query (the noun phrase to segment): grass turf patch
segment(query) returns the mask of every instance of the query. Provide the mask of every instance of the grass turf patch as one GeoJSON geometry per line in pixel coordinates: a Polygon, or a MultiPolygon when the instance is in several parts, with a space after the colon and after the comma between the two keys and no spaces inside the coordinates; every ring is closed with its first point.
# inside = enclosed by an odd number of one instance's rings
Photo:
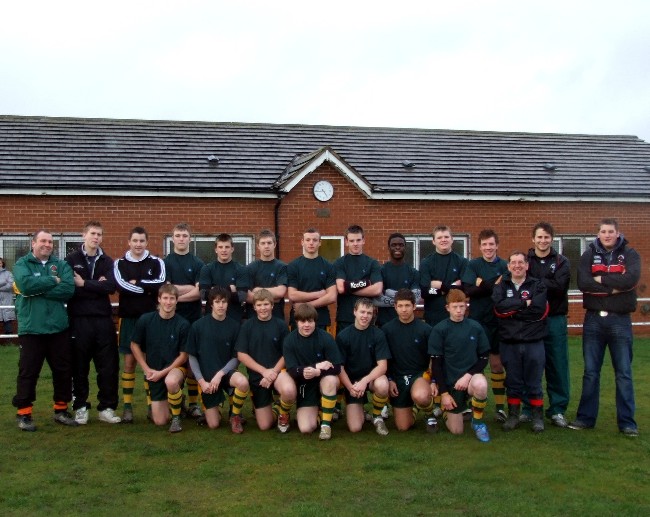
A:
{"type": "MultiPolygon", "coordinates": [[[[317,435],[301,436],[294,427],[288,435],[257,431],[248,400],[243,411],[249,422],[243,435],[233,435],[227,426],[211,431],[185,419],[183,432],[174,435],[147,422],[142,382],[135,383],[134,425],[110,425],[99,422],[94,408],[88,426],[67,428],[51,421],[51,375],[46,364],[39,380],[34,416],[39,431],[28,434],[17,429],[10,401],[14,393],[19,349],[11,346],[0,347],[0,395],[5,402],[0,408],[0,444],[2,448],[0,506],[1,515],[61,514],[110,515],[133,512],[143,515],[261,513],[275,515],[429,515],[434,513],[482,515],[511,514],[546,515],[618,514],[637,515],[650,513],[650,494],[647,488],[650,421],[646,405],[650,392],[650,339],[636,339],[634,370],[640,438],[632,439],[619,434],[615,420],[613,372],[608,358],[603,368],[600,415],[596,430],[577,431],[555,428],[547,421],[547,431],[535,436],[527,424],[506,435],[494,421],[491,397],[485,415],[493,440],[487,444],[478,443],[468,426],[463,437],[455,437],[444,431],[432,436],[426,433],[421,418],[414,430],[399,433],[389,420],[390,435],[378,437],[369,423],[358,435],[347,432],[344,419],[334,424],[332,441],[319,443],[317,435]]],[[[570,339],[572,400],[567,417],[573,418],[581,390],[582,358],[579,339],[570,339]]],[[[91,403],[96,397],[91,374],[91,403]]]]}

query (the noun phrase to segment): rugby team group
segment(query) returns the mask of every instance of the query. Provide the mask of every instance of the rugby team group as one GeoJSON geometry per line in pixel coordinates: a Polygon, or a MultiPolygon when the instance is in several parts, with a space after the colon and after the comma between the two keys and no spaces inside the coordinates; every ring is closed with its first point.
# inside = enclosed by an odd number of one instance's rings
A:
{"type": "Polygon", "coordinates": [[[638,436],[631,366],[633,338],[631,320],[641,268],[639,256],[623,237],[615,219],[602,219],[596,238],[580,258],[577,281],[586,308],[583,330],[584,383],[576,417],[570,421],[565,417],[570,398],[567,326],[568,294],[571,271],[568,259],[553,248],[553,225],[543,221],[532,227],[532,247],[527,251],[514,251],[504,260],[498,256],[499,238],[494,229],[480,231],[477,241],[482,256],[469,260],[454,252],[451,228],[438,225],[433,231],[434,252],[420,263],[419,271],[406,262],[406,238],[398,232],[387,237],[389,259],[383,264],[364,254],[365,236],[362,227],[353,224],[345,231],[346,254],[332,264],[319,255],[320,235],[316,228],[305,229],[301,241],[303,254],[287,264],[275,258],[276,238],[271,230],[262,230],[257,237],[258,258],[246,267],[233,260],[233,238],[227,233],[216,236],[214,261],[206,264],[190,252],[192,230],[183,222],[172,230],[173,251],[163,259],[149,253],[147,231],[140,226],[130,230],[127,253],[115,262],[102,251],[102,223],[89,221],[83,229],[83,244],[62,261],[53,254],[53,235],[42,229],[33,235],[31,252],[17,261],[13,270],[20,353],[15,405],[19,429],[36,431],[32,412],[38,377],[46,359],[53,373],[54,422],[69,426],[87,425],[90,417],[89,376],[91,361],[97,373],[98,420],[111,424],[134,422],[133,395],[137,364],[142,368],[148,405],[146,418],[174,433],[182,430],[182,415],[212,429],[220,426],[225,404],[232,433],[243,433],[245,399],[251,397],[254,419],[261,430],[289,431],[295,405],[295,423],[302,434],[318,430],[321,441],[332,438],[332,422],[344,414],[349,431],[358,432],[370,421],[379,435],[385,436],[390,405],[396,430],[407,431],[420,419],[428,432],[438,432],[440,421],[453,434],[463,434],[466,420],[480,442],[491,440],[484,415],[491,383],[495,419],[505,431],[513,431],[528,421],[533,432],[544,432],[546,418],[555,426],[581,430],[595,427],[598,414],[601,371],[605,349],[609,347],[616,378],[616,414],[619,431],[628,436],[638,436]],[[116,333],[110,295],[119,292],[119,327],[116,333]],[[123,415],[118,417],[120,352],[123,356],[121,379],[123,415]],[[418,301],[424,300],[423,320],[415,313],[418,301]],[[331,304],[336,304],[336,320],[330,319],[331,304]],[[288,325],[285,316],[285,298],[289,299],[288,325]],[[543,377],[546,382],[547,402],[543,395],[543,377]],[[489,381],[483,372],[489,364],[489,381]]]}

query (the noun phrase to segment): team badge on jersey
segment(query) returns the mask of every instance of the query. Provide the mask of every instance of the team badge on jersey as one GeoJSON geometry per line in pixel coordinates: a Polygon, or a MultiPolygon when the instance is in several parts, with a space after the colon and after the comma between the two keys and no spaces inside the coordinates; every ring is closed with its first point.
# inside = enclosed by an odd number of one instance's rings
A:
{"type": "Polygon", "coordinates": [[[525,301],[531,299],[531,295],[530,291],[526,290],[522,290],[520,294],[521,299],[525,301]]]}

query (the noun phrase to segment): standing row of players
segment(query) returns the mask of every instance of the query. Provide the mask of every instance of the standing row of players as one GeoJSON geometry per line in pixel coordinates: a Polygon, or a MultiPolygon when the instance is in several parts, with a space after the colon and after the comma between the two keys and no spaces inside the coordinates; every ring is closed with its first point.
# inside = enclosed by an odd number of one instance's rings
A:
{"type": "MultiPolygon", "coordinates": [[[[497,416],[506,431],[516,428],[522,420],[532,419],[534,432],[544,430],[541,378],[545,367],[550,403],[546,414],[556,426],[567,427],[565,413],[569,397],[566,322],[569,263],[552,248],[553,227],[541,222],[533,228],[533,248],[527,253],[513,252],[507,262],[497,257],[498,237],[493,230],[482,230],[478,239],[482,256],[469,261],[452,252],[453,237],[448,226],[435,227],[433,234],[434,253],[421,262],[420,273],[405,262],[405,238],[399,233],[388,237],[390,260],[383,266],[363,253],[364,233],[359,226],[348,227],[345,237],[347,253],[332,265],[319,256],[320,236],[314,228],[306,231],[302,237],[303,255],[286,265],[275,258],[275,235],[265,230],[257,237],[261,257],[246,268],[233,261],[232,237],[219,234],[214,248],[218,259],[206,265],[189,252],[190,228],[182,223],[173,228],[173,251],[163,260],[149,254],[145,229],[137,227],[131,231],[127,255],[115,262],[111,275],[94,273],[102,255],[100,223],[89,223],[84,230],[84,246],[66,260],[75,268],[76,297],[88,283],[102,284],[102,289],[85,289],[82,313],[96,301],[105,306],[112,286],[120,291],[119,349],[125,355],[122,387],[124,398],[123,422],[133,422],[132,400],[136,361],[142,366],[152,404],[151,418],[158,424],[166,422],[171,408],[171,431],[180,430],[181,386],[187,376],[189,414],[200,416],[198,383],[203,391],[207,423],[213,428],[220,420],[211,410],[223,387],[233,387],[231,427],[241,433],[241,406],[251,384],[256,419],[261,428],[268,428],[277,420],[279,429],[287,429],[292,398],[315,398],[303,390],[320,377],[321,404],[297,415],[300,430],[312,432],[321,409],[321,439],[331,436],[330,421],[335,412],[337,390],[342,383],[348,402],[348,424],[353,431],[361,427],[357,404],[369,386],[373,394],[373,421],[380,435],[388,432],[377,414],[391,395],[397,429],[408,429],[415,421],[413,407],[423,411],[429,429],[437,430],[436,411],[445,410],[448,429],[462,433],[462,421],[457,418],[470,395],[475,433],[484,441],[489,439],[482,417],[488,386],[481,373],[489,359],[497,416]],[[205,340],[216,339],[207,326],[223,311],[238,328],[247,304],[249,318],[237,339],[238,353],[207,376],[201,363],[194,329],[206,325],[205,340]],[[255,340],[244,331],[261,318],[258,303],[264,301],[284,329],[284,296],[292,302],[290,325],[296,329],[289,337],[274,336],[279,362],[264,365],[245,349],[255,340]],[[391,357],[374,358],[370,371],[354,371],[361,343],[367,341],[373,310],[367,305],[370,297],[379,308],[378,324],[391,346],[391,328],[396,327],[393,346],[383,349],[378,336],[365,349],[382,349],[391,357]],[[293,358],[289,343],[316,334],[318,344],[332,331],[328,306],[336,301],[337,348],[330,345],[332,357],[312,343],[299,345],[293,358]],[[178,321],[192,323],[186,353],[170,354],[183,335],[180,328],[159,323],[178,313],[178,321]],[[479,333],[458,332],[459,326],[447,322],[462,323],[467,305],[466,293],[472,299],[471,316],[479,333]],[[426,323],[414,318],[415,302],[422,296],[426,323]],[[248,380],[236,371],[238,357],[249,370],[248,380]],[[167,352],[150,352],[149,326],[157,346],[167,352]],[[208,314],[201,319],[201,298],[208,296],[208,314]],[[401,316],[400,302],[412,306],[410,315],[401,316]],[[277,401],[269,393],[272,384],[281,395],[277,401]],[[405,329],[407,323],[419,328],[415,335],[405,329]],[[215,299],[227,307],[215,313],[215,299]],[[509,416],[505,412],[505,388],[508,392],[509,416]],[[310,335],[300,330],[314,326],[310,335]],[[437,336],[432,345],[428,335],[437,336]],[[183,367],[189,358],[190,370],[183,367]]],[[[97,350],[106,348],[87,316],[70,309],[74,367],[75,424],[88,422],[88,364],[97,350]]],[[[99,379],[100,419],[116,423],[117,387],[112,375],[99,379]]],[[[269,338],[268,329],[257,340],[269,338]]]]}

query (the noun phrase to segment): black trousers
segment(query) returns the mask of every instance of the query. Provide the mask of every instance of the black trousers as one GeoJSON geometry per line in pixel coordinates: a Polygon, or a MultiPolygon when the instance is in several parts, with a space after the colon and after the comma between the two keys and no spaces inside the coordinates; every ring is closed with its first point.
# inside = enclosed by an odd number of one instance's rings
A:
{"type": "Polygon", "coordinates": [[[34,334],[20,335],[18,339],[20,348],[19,369],[17,380],[17,392],[12,401],[13,406],[19,409],[31,407],[36,399],[36,386],[44,362],[46,360],[52,372],[53,386],[54,390],[53,397],[54,402],[68,403],[72,397],[72,368],[71,349],[68,330],[59,333],[38,335],[34,334]]]}
{"type": "Polygon", "coordinates": [[[118,404],[118,391],[119,357],[115,327],[111,316],[98,317],[88,316],[71,318],[70,341],[72,346],[73,368],[73,380],[74,410],[84,407],[92,407],[88,402],[90,361],[93,361],[97,375],[98,397],[99,402],[97,409],[101,411],[108,408],[116,409],[118,404]]]}

